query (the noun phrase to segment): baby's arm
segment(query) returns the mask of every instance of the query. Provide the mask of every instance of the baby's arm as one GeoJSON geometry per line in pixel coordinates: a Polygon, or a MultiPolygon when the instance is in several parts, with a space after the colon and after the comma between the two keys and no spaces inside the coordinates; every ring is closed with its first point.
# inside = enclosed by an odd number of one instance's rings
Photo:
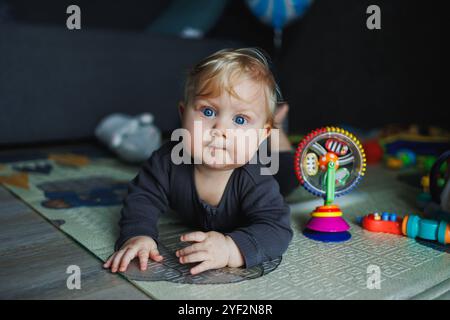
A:
{"type": "Polygon", "coordinates": [[[286,250],[292,238],[293,234],[290,224],[290,210],[280,193],[278,183],[271,177],[267,176],[249,187],[242,201],[242,210],[245,215],[246,221],[246,225],[226,234],[227,236],[231,237],[239,248],[244,258],[246,267],[249,268],[259,264],[265,261],[271,260],[281,256],[286,250]]]}
{"type": "Polygon", "coordinates": [[[285,252],[293,234],[290,226],[289,209],[280,193],[276,181],[271,177],[267,177],[250,187],[242,203],[242,207],[247,219],[246,226],[225,234],[213,231],[209,232],[193,232],[181,236],[181,241],[195,242],[194,244],[176,252],[177,257],[179,257],[180,263],[189,263],[202,262],[191,269],[192,275],[211,269],[215,269],[227,266],[232,267],[245,266],[249,268],[271,259],[277,258],[285,252]]]}
{"type": "Polygon", "coordinates": [[[116,252],[111,256],[105,264],[105,268],[111,268],[113,272],[120,271],[125,271],[130,261],[138,255],[142,270],[146,269],[149,256],[153,260],[160,261],[162,258],[157,249],[157,239],[158,235],[157,226],[158,217],[167,210],[169,205],[167,195],[169,191],[169,165],[167,159],[162,158],[168,153],[164,153],[164,147],[154,152],[150,158],[144,164],[138,174],[128,185],[128,194],[123,203],[120,222],[120,235],[116,242],[115,247],[116,252]]]}
{"type": "Polygon", "coordinates": [[[207,232],[196,231],[191,233],[185,234],[181,236],[180,240],[186,242],[195,242],[193,245],[177,251],[176,254],[181,264],[189,263],[202,262],[190,270],[193,275],[203,272],[210,269],[215,269],[225,267],[239,267],[244,265],[244,259],[238,247],[232,238],[221,233],[213,231],[207,232]]]}

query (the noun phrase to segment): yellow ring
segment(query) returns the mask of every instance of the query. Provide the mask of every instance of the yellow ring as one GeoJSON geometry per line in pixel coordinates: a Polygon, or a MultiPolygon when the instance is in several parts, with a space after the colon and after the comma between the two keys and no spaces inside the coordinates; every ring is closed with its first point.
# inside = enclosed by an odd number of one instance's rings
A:
{"type": "Polygon", "coordinates": [[[314,212],[311,214],[313,218],[314,217],[338,217],[342,216],[342,212],[338,211],[334,212],[314,212]]]}

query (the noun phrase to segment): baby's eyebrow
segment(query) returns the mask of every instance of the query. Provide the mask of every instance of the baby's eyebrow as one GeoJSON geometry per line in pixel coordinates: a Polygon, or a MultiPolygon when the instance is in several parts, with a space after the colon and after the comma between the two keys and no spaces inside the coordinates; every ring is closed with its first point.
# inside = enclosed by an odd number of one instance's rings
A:
{"type": "Polygon", "coordinates": [[[258,115],[253,111],[251,110],[244,110],[240,111],[237,111],[238,114],[249,115],[254,116],[258,115]]]}
{"type": "Polygon", "coordinates": [[[216,104],[209,100],[205,98],[197,98],[195,102],[196,104],[200,104],[200,103],[209,105],[217,108],[217,104],[216,104]]]}
{"type": "MultiPolygon", "coordinates": [[[[254,116],[258,114],[248,107],[246,107],[242,104],[238,103],[236,104],[232,104],[232,109],[237,113],[246,114],[250,114],[254,116]]],[[[220,109],[220,105],[215,103],[207,98],[201,97],[200,97],[196,99],[196,105],[201,104],[205,104],[209,106],[216,107],[214,108],[220,109]]]]}
{"type": "Polygon", "coordinates": [[[252,110],[253,109],[246,107],[244,107],[240,104],[236,104],[238,105],[234,105],[234,109],[236,112],[247,113],[251,113],[255,115],[256,115],[256,112],[252,110]]]}

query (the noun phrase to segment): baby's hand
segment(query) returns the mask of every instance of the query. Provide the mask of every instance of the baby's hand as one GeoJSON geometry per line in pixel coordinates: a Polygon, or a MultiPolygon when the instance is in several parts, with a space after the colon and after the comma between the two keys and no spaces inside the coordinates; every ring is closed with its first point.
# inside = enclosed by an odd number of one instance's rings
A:
{"type": "Polygon", "coordinates": [[[111,270],[114,274],[118,270],[121,272],[125,272],[131,260],[138,256],[140,263],[140,267],[142,271],[146,271],[149,257],[154,261],[159,262],[163,260],[163,258],[159,253],[156,242],[150,237],[146,236],[137,236],[131,238],[123,244],[122,248],[111,256],[103,266],[106,268],[111,268],[111,270]]]}
{"type": "Polygon", "coordinates": [[[222,233],[211,231],[206,233],[198,231],[182,235],[180,240],[183,241],[196,242],[195,244],[177,251],[176,254],[182,264],[188,263],[201,262],[190,270],[193,275],[200,273],[207,270],[220,268],[228,266],[231,267],[239,267],[243,265],[244,261],[239,249],[231,237],[223,235],[222,233]]]}

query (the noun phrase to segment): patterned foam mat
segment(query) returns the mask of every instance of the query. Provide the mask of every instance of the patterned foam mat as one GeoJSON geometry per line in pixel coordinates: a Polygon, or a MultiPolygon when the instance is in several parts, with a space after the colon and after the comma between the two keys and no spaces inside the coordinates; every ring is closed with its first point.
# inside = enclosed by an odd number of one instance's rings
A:
{"type": "MultiPolygon", "coordinates": [[[[152,297],[160,299],[374,299],[411,298],[438,287],[442,290],[443,285],[450,277],[450,257],[448,248],[437,243],[414,240],[399,236],[366,232],[354,223],[357,217],[372,211],[397,211],[400,215],[418,211],[414,206],[417,190],[397,180],[394,174],[379,167],[369,167],[366,177],[356,191],[337,201],[351,225],[352,240],[342,243],[323,243],[307,239],[301,232],[311,210],[322,202],[299,189],[287,199],[291,206],[294,237],[286,253],[281,260],[272,261],[248,270],[228,268],[207,272],[195,277],[189,275],[186,266],[179,265],[173,253],[180,245],[177,239],[186,229],[169,213],[160,220],[161,250],[167,258],[164,263],[150,262],[147,272],[139,271],[135,263],[123,275],[152,297]],[[380,289],[372,288],[369,284],[374,266],[380,269],[380,289]]],[[[124,195],[124,185],[137,173],[138,167],[125,165],[113,159],[100,156],[83,158],[76,154],[55,155],[49,156],[43,153],[36,157],[26,158],[10,157],[0,165],[0,182],[60,229],[104,261],[111,255],[117,235],[121,201],[124,195]]]]}

